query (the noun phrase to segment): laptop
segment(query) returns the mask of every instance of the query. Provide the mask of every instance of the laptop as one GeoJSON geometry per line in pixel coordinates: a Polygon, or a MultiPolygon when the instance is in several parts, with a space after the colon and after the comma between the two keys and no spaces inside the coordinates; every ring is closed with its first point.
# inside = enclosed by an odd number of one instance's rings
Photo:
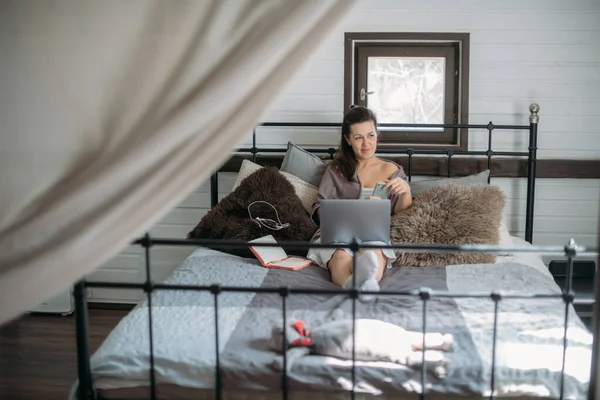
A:
{"type": "Polygon", "coordinates": [[[391,201],[387,199],[376,200],[356,199],[325,199],[320,201],[320,213],[321,243],[327,244],[338,243],[351,243],[356,236],[363,242],[372,241],[380,241],[388,244],[390,240],[391,206],[391,201]]]}

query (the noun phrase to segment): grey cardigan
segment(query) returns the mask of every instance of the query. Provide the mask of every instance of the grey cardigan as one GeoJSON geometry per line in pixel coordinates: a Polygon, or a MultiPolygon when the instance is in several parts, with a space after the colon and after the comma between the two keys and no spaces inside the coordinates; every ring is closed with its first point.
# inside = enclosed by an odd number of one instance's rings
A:
{"type": "MultiPolygon", "coordinates": [[[[320,200],[325,199],[358,199],[361,193],[362,185],[356,171],[352,181],[348,181],[339,170],[332,165],[329,165],[324,173],[318,189],[317,200],[313,203],[311,217],[316,224],[320,226],[319,215],[317,211],[320,206],[320,200]]],[[[398,177],[407,181],[407,177],[401,166],[394,162],[389,160],[384,160],[395,165],[399,168],[390,179],[398,177]]],[[[389,198],[391,201],[391,209],[392,215],[399,198],[398,195],[392,194],[389,198]]]]}

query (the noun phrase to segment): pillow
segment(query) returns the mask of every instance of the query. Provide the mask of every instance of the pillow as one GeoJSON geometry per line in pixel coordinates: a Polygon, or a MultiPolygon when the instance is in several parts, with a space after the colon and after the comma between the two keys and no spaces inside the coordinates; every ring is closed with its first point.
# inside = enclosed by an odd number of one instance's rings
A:
{"type": "MultiPolygon", "coordinates": [[[[511,235],[508,228],[506,220],[506,216],[503,212],[503,215],[499,227],[499,242],[498,244],[502,246],[513,247],[514,243],[511,235]]],[[[496,253],[497,256],[501,255],[504,256],[509,256],[515,254],[508,251],[504,251],[500,253],[496,253]]]]}
{"type": "Polygon", "coordinates": [[[329,162],[321,159],[315,155],[295,145],[291,142],[288,142],[288,147],[280,168],[281,172],[286,172],[295,176],[306,182],[318,187],[329,162]]]}
{"type": "MultiPolygon", "coordinates": [[[[317,228],[294,191],[292,184],[274,167],[264,167],[251,174],[232,192],[224,198],[203,217],[197,225],[188,235],[188,239],[217,239],[249,241],[270,234],[278,241],[309,241],[317,228]],[[270,230],[249,217],[248,207],[255,201],[264,201],[270,203],[276,210],[281,223],[290,225],[280,230],[270,230]]],[[[252,204],[251,211],[253,218],[259,217],[265,219],[278,220],[275,210],[267,204],[261,203],[252,204]]],[[[245,257],[254,258],[253,254],[248,247],[235,249],[229,248],[220,248],[217,244],[209,247],[216,250],[245,257]]],[[[282,246],[289,254],[305,256],[308,250],[288,249],[282,246]]]]}
{"type": "Polygon", "coordinates": [[[463,177],[455,178],[446,178],[418,181],[414,181],[409,183],[412,195],[414,197],[433,187],[448,184],[466,185],[471,184],[487,184],[490,173],[490,170],[486,170],[479,173],[463,177]]]}
{"type": "MultiPolygon", "coordinates": [[[[414,199],[411,207],[393,216],[391,220],[391,240],[395,243],[443,244],[499,244],[499,227],[505,205],[504,194],[500,188],[488,185],[463,185],[449,184],[430,188],[414,199]]],[[[397,251],[397,258],[394,262],[394,266],[443,266],[453,264],[495,263],[496,254],[466,252],[448,253],[405,252],[397,251]]]]}
{"type": "MultiPolygon", "coordinates": [[[[318,187],[306,182],[295,176],[285,172],[280,172],[292,185],[296,194],[300,200],[304,208],[309,214],[312,213],[312,205],[317,199],[318,187]]],[[[262,168],[261,166],[248,160],[243,160],[237,177],[232,190],[235,190],[248,176],[262,168]]]]}
{"type": "MultiPolygon", "coordinates": [[[[488,178],[490,174],[490,170],[486,170],[479,173],[459,178],[446,178],[429,180],[417,181],[410,183],[412,196],[415,196],[432,187],[450,183],[455,184],[487,184],[488,178]]],[[[499,228],[500,239],[498,244],[504,246],[513,246],[513,242],[506,224],[505,216],[503,215],[499,228]]],[[[496,253],[496,255],[511,255],[514,253],[508,252],[504,252],[500,253],[496,253]]]]}

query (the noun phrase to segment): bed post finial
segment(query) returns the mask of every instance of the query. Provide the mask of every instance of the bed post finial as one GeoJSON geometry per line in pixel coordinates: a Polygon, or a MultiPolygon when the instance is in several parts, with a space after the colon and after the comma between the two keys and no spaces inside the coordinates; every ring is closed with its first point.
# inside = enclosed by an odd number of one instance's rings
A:
{"type": "Polygon", "coordinates": [[[530,123],[536,123],[536,125],[539,121],[539,117],[538,113],[540,109],[539,105],[537,103],[533,103],[529,106],[530,114],[529,119],[530,123]]]}

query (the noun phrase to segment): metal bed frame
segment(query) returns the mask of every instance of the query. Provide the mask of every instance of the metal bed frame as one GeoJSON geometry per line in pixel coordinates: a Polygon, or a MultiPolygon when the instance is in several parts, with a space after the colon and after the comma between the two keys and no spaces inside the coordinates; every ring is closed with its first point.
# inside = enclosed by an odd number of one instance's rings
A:
{"type": "MultiPolygon", "coordinates": [[[[87,282],[83,279],[74,286],[78,372],[77,396],[79,400],[96,399],[92,381],[88,324],[87,288],[141,289],[146,293],[148,302],[149,358],[150,398],[156,399],[152,318],[152,292],[159,290],[180,290],[209,291],[214,297],[216,360],[215,399],[221,399],[223,387],[220,368],[218,315],[219,309],[219,294],[225,292],[275,293],[281,295],[284,337],[286,337],[287,323],[286,300],[293,294],[346,294],[352,298],[353,336],[356,328],[356,300],[360,294],[370,294],[380,296],[418,296],[422,301],[422,333],[427,332],[427,302],[433,298],[449,297],[456,298],[489,298],[494,304],[492,361],[490,387],[490,399],[495,399],[495,376],[496,344],[499,302],[505,299],[519,299],[562,298],[565,305],[565,313],[563,337],[563,351],[560,398],[564,399],[564,376],[569,310],[575,297],[572,288],[573,262],[577,256],[594,256],[598,254],[598,249],[580,247],[572,238],[565,246],[540,246],[507,248],[498,246],[486,245],[393,244],[386,246],[371,246],[363,244],[357,239],[347,245],[314,244],[298,242],[281,242],[277,244],[255,244],[259,246],[284,246],[290,249],[324,248],[341,247],[349,248],[355,253],[367,248],[388,248],[407,251],[462,252],[479,252],[498,253],[502,251],[529,252],[567,256],[567,278],[562,293],[557,295],[529,293],[508,295],[497,291],[490,293],[458,293],[432,290],[428,288],[409,291],[386,291],[372,292],[359,290],[354,279],[353,288],[348,290],[321,290],[288,287],[272,288],[176,285],[156,283],[151,280],[150,263],[150,248],[157,245],[180,246],[208,246],[217,244],[225,248],[239,248],[248,246],[246,242],[225,240],[186,240],[153,238],[147,234],[133,243],[145,248],[146,282],[140,283],[87,282]]],[[[487,167],[490,171],[490,181],[493,156],[527,157],[527,190],[525,240],[532,244],[535,192],[537,140],[539,116],[538,104],[530,104],[529,125],[494,125],[491,121],[487,125],[467,124],[394,124],[395,127],[438,127],[462,129],[483,129],[488,131],[488,151],[425,150],[417,149],[379,149],[378,153],[408,155],[407,171],[408,179],[412,180],[412,162],[415,155],[447,155],[447,175],[451,177],[451,160],[454,155],[477,156],[487,156],[487,167]],[[509,130],[526,131],[529,135],[528,152],[513,151],[497,152],[492,150],[493,130],[509,130]]],[[[258,125],[264,127],[336,128],[342,125],[333,123],[267,123],[258,125]]],[[[252,136],[252,147],[237,149],[238,153],[250,153],[254,162],[258,153],[284,153],[286,149],[276,148],[258,149],[256,145],[256,128],[252,136]]],[[[286,346],[284,342],[281,384],[282,399],[289,399],[286,346]]],[[[215,206],[218,201],[218,171],[211,176],[211,206],[215,206]]],[[[329,154],[333,158],[336,148],[306,148],[308,152],[329,154]]],[[[356,386],[355,355],[353,342],[351,372],[353,388],[356,386]]],[[[421,387],[426,389],[425,361],[421,366],[421,387]]],[[[427,399],[427,391],[420,392],[420,399],[427,399]]],[[[354,399],[356,391],[352,390],[349,395],[354,399]]],[[[422,347],[425,349],[424,334],[422,347]]]]}

